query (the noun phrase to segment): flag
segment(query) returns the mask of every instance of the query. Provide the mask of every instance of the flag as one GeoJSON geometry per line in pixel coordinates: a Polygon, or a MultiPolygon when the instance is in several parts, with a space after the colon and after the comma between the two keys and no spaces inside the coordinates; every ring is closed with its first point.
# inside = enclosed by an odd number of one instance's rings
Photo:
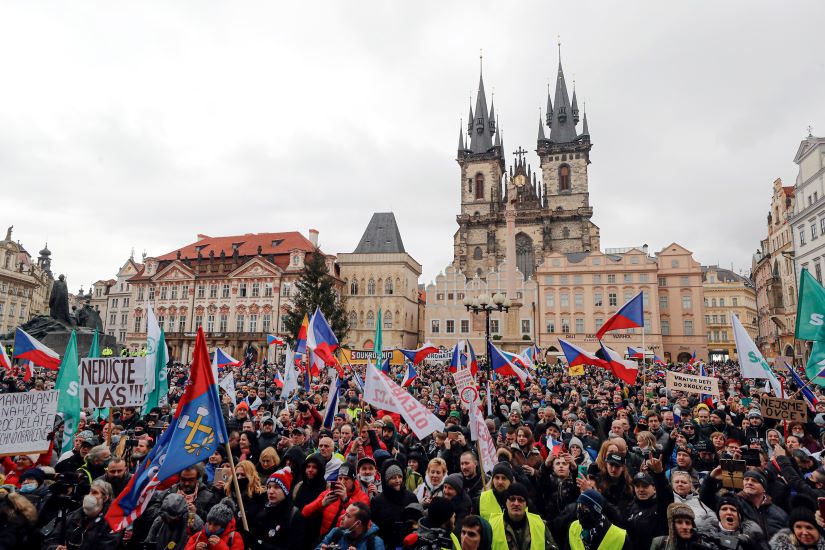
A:
{"type": "MultiPolygon", "coordinates": [[[[97,358],[101,356],[100,354],[98,333],[97,329],[95,329],[88,353],[86,358],[97,358]]],[[[109,411],[109,407],[95,408],[95,415],[97,419],[108,417],[109,411]]]]}
{"type": "Polygon", "coordinates": [[[33,375],[33,364],[31,360],[26,360],[23,365],[24,369],[23,382],[29,382],[33,375]]]}
{"type": "Polygon", "coordinates": [[[277,367],[275,367],[275,371],[274,375],[273,380],[274,385],[279,388],[283,388],[284,386],[284,381],[281,376],[277,367]]]}
{"type": "Polygon", "coordinates": [[[688,363],[688,365],[693,365],[697,361],[695,349],[692,354],[691,358],[688,363]]]}
{"type": "Polygon", "coordinates": [[[399,414],[403,417],[405,422],[420,440],[435,432],[444,430],[444,423],[411,395],[407,390],[397,385],[392,379],[375,368],[368,365],[367,369],[364,396],[364,401],[380,409],[399,414]]]}
{"type": "Polygon", "coordinates": [[[673,412],[675,425],[679,425],[681,421],[681,407],[678,405],[674,405],[673,412]]]}
{"type": "MultiPolygon", "coordinates": [[[[377,366],[383,359],[383,347],[382,324],[382,312],[379,307],[377,314],[377,318],[373,346],[373,350],[375,354],[375,361],[377,366]]],[[[389,369],[383,372],[389,372],[389,369]]],[[[382,372],[384,367],[382,365],[382,372]]]]}
{"type": "Polygon", "coordinates": [[[390,359],[388,356],[387,359],[383,362],[380,370],[386,374],[390,374],[390,359]]]}
{"type": "Polygon", "coordinates": [[[475,432],[478,437],[479,460],[483,471],[487,473],[491,472],[497,462],[496,447],[495,443],[488,429],[480,407],[473,403],[470,408],[470,421],[475,427],[475,432]]]}
{"type": "Polygon", "coordinates": [[[296,339],[296,346],[295,353],[301,355],[305,355],[307,352],[307,338],[309,327],[309,317],[305,314],[296,339]]]}
{"type": "Polygon", "coordinates": [[[220,348],[216,348],[214,353],[216,360],[216,364],[218,367],[235,366],[239,366],[243,365],[243,361],[240,361],[235,359],[220,348]]]}
{"type": "Polygon", "coordinates": [[[492,403],[492,399],[489,380],[488,380],[486,385],[487,403],[487,413],[489,417],[493,414],[492,403]]]}
{"type": "Polygon", "coordinates": [[[291,392],[297,389],[298,385],[298,370],[295,363],[296,359],[295,354],[290,346],[287,343],[286,347],[285,362],[285,369],[282,394],[284,399],[288,399],[291,392]]]}
{"type": "Polygon", "coordinates": [[[644,349],[640,348],[628,347],[627,352],[628,357],[634,359],[644,359],[645,353],[644,349]]]}
{"type": "Polygon", "coordinates": [[[494,372],[499,375],[505,375],[516,376],[519,380],[522,386],[528,377],[527,373],[523,371],[520,367],[515,364],[500,350],[491,343],[489,343],[489,352],[490,364],[494,372]]]}
{"type": "Polygon", "coordinates": [[[338,365],[338,362],[334,354],[340,344],[324,316],[319,307],[318,307],[310,320],[307,335],[306,347],[308,348],[323,361],[325,365],[330,366],[338,365]]]}
{"type": "Polygon", "coordinates": [[[549,437],[547,442],[548,449],[553,456],[557,456],[561,453],[563,445],[562,441],[549,437]]]}
{"type": "Polygon", "coordinates": [[[467,364],[467,360],[469,363],[469,367],[473,375],[476,376],[478,369],[478,362],[473,348],[469,339],[466,342],[468,358],[465,362],[465,367],[467,364]]]}
{"type": "Polygon", "coordinates": [[[52,370],[58,370],[61,363],[60,355],[47,347],[18,327],[15,332],[15,336],[13,352],[13,357],[30,360],[36,365],[52,370]]]}
{"type": "Polygon", "coordinates": [[[410,361],[415,365],[420,364],[429,354],[436,353],[440,350],[428,341],[422,346],[413,350],[400,349],[399,351],[410,361]]]}
{"type": "Polygon", "coordinates": [[[534,369],[539,360],[538,358],[540,355],[540,349],[534,344],[533,344],[527,348],[520,354],[526,364],[534,369]]]}
{"type": "Polygon", "coordinates": [[[403,379],[401,385],[403,387],[407,387],[411,385],[414,380],[417,376],[417,373],[412,362],[407,362],[406,364],[407,368],[403,379]]]}
{"type": "MultiPolygon", "coordinates": [[[[365,389],[364,381],[360,377],[355,369],[356,368],[352,368],[352,372],[353,378],[355,382],[358,386],[361,392],[363,393],[365,389]]],[[[368,359],[367,366],[368,370],[372,365],[368,359]]]]}
{"type": "Polygon", "coordinates": [[[596,333],[597,339],[601,339],[605,333],[613,330],[644,327],[643,306],[643,292],[638,294],[626,303],[611,317],[606,322],[596,333]]]}
{"type": "Polygon", "coordinates": [[[770,383],[776,396],[783,397],[781,385],[776,376],[748,334],[735,314],[731,314],[731,320],[733,327],[734,336],[741,372],[743,378],[766,378],[770,383]]]}
{"type": "Polygon", "coordinates": [[[6,369],[10,374],[12,371],[12,365],[11,361],[8,356],[4,345],[0,344],[0,366],[6,369]]]}
{"type": "Polygon", "coordinates": [[[225,390],[227,394],[231,399],[233,404],[233,408],[237,407],[236,392],[236,388],[234,378],[234,373],[230,371],[227,375],[223,378],[219,380],[219,387],[225,390]]]}
{"type": "Polygon", "coordinates": [[[810,389],[796,372],[794,368],[785,362],[785,365],[788,369],[794,382],[800,390],[802,396],[812,411],[816,410],[815,408],[819,401],[810,389]]]}
{"type": "Polygon", "coordinates": [[[601,359],[583,349],[560,338],[558,340],[566,359],[567,359],[569,368],[581,365],[592,365],[607,369],[608,368],[604,361],[601,359]]]}
{"type": "Polygon", "coordinates": [[[517,354],[500,350],[503,355],[514,364],[522,369],[527,373],[528,364],[520,354],[517,354]]]}
{"type": "Polygon", "coordinates": [[[168,352],[165,340],[165,333],[160,327],[151,309],[151,305],[148,305],[147,334],[146,379],[144,386],[144,393],[146,400],[143,409],[143,414],[148,414],[151,409],[159,406],[165,402],[168,391],[167,372],[168,352]]]}
{"type": "Polygon", "coordinates": [[[268,334],[267,337],[267,345],[269,346],[273,345],[282,346],[286,343],[282,339],[274,335],[268,334]]]}
{"type": "Polygon", "coordinates": [[[464,348],[466,342],[463,340],[458,340],[454,346],[449,367],[450,372],[455,372],[459,369],[464,367],[466,364],[464,348]]]}
{"type": "Polygon", "coordinates": [[[813,343],[812,350],[805,368],[806,375],[811,382],[820,386],[821,387],[825,386],[825,342],[814,341],[813,343]]]}
{"type": "Polygon", "coordinates": [[[653,361],[654,365],[661,366],[666,366],[666,364],[659,356],[655,355],[654,354],[653,361]]]}
{"type": "Polygon", "coordinates": [[[795,338],[800,340],[825,341],[825,289],[810,273],[807,269],[803,267],[800,277],[797,310],[795,338]]]}
{"type": "Polygon", "coordinates": [[[337,412],[339,398],[343,384],[343,378],[338,376],[337,373],[331,373],[332,378],[329,385],[330,390],[323,420],[323,426],[327,428],[332,428],[334,418],[337,412]]]}
{"type": "Polygon", "coordinates": [[[76,332],[72,331],[62,360],[57,375],[55,389],[59,390],[58,405],[58,411],[62,412],[64,426],[63,437],[58,460],[68,457],[72,454],[73,446],[73,439],[76,433],[78,423],[80,419],[81,406],[79,392],[79,359],[77,351],[76,332]]]}
{"type": "Polygon", "coordinates": [[[635,384],[639,372],[638,365],[633,361],[628,361],[623,359],[620,354],[600,342],[600,350],[596,351],[596,356],[602,359],[615,376],[629,385],[635,384]]]}

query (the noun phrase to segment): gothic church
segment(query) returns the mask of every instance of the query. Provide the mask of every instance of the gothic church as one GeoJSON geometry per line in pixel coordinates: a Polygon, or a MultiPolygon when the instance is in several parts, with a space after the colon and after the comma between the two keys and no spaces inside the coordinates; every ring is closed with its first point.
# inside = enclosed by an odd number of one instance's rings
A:
{"type": "Polygon", "coordinates": [[[463,127],[459,134],[457,161],[461,170],[461,210],[457,218],[459,228],[454,237],[454,265],[468,277],[483,276],[506,258],[505,210],[510,203],[516,212],[516,249],[517,267],[525,278],[532,276],[546,252],[586,252],[599,250],[599,229],[591,220],[593,210],[589,202],[588,178],[591,144],[586,114],[583,113],[581,132],[577,130],[580,119],[575,88],[570,101],[560,59],[554,98],[548,93],[545,121],[539,120],[536,152],[540,159],[540,174],[535,173],[523,158],[527,152],[520,147],[512,154],[516,157],[508,170],[505,165],[505,151],[493,104],[488,109],[482,75],[480,77],[475,109],[470,108],[465,140],[463,127]]]}

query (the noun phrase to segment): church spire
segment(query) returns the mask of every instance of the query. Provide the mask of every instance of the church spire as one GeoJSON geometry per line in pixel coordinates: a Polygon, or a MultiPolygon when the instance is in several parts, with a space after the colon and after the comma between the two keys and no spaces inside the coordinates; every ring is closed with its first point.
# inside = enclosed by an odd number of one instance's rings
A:
{"type": "Polygon", "coordinates": [[[572,108],[572,114],[574,122],[577,125],[579,122],[579,111],[577,103],[575,84],[575,79],[573,85],[572,108]]]}
{"type": "Polygon", "coordinates": [[[482,153],[486,152],[493,147],[492,134],[490,124],[490,120],[483,80],[483,75],[480,75],[473,122],[471,128],[471,132],[469,148],[473,153],[482,153]]]}
{"type": "Polygon", "coordinates": [[[537,136],[538,141],[542,141],[546,140],[546,138],[543,127],[545,127],[544,126],[541,114],[541,109],[539,109],[538,133],[538,138],[537,136]]]}
{"type": "Polygon", "coordinates": [[[501,135],[501,130],[499,126],[498,128],[498,117],[496,117],[496,126],[495,139],[494,146],[499,147],[503,146],[502,145],[500,137],[501,135]]]}
{"type": "Polygon", "coordinates": [[[465,150],[463,135],[463,121],[460,122],[459,134],[458,151],[460,152],[465,150]]]}
{"type": "Polygon", "coordinates": [[[584,136],[588,136],[589,138],[589,131],[586,113],[586,103],[584,104],[583,121],[583,126],[581,135],[584,136]]]}
{"type": "Polygon", "coordinates": [[[552,127],[553,108],[551,100],[550,89],[550,85],[548,81],[547,90],[547,104],[545,116],[546,118],[546,123],[548,127],[552,127]]]}
{"type": "Polygon", "coordinates": [[[557,74],[551,130],[549,140],[555,143],[567,143],[575,141],[577,136],[575,127],[577,122],[577,117],[573,112],[573,108],[569,98],[560,56],[560,42],[559,45],[559,61],[557,74]]]}

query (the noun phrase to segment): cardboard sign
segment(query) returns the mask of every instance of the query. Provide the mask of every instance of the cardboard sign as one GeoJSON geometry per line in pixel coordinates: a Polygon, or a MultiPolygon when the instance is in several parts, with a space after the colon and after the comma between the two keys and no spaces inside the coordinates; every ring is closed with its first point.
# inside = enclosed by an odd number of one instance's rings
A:
{"type": "Polygon", "coordinates": [[[83,408],[125,407],[140,406],[144,405],[144,386],[146,366],[146,357],[115,357],[111,358],[85,358],[80,361],[80,381],[81,403],[83,408]]]}
{"type": "Polygon", "coordinates": [[[787,420],[793,422],[798,421],[803,423],[807,421],[807,414],[808,410],[806,404],[803,400],[784,399],[763,395],[760,399],[760,409],[763,417],[780,420],[787,420]]]}
{"type": "Polygon", "coordinates": [[[460,399],[465,408],[469,407],[471,403],[475,403],[478,399],[478,393],[472,373],[472,371],[468,368],[457,369],[457,371],[451,375],[453,376],[460,399]]]}
{"type": "Polygon", "coordinates": [[[719,395],[718,381],[715,377],[700,376],[667,371],[666,380],[666,387],[672,390],[684,391],[689,393],[719,395]]]}
{"type": "Polygon", "coordinates": [[[48,434],[54,430],[54,426],[59,394],[57,390],[0,394],[0,456],[5,455],[40,453],[47,451],[49,447],[48,434]]]}

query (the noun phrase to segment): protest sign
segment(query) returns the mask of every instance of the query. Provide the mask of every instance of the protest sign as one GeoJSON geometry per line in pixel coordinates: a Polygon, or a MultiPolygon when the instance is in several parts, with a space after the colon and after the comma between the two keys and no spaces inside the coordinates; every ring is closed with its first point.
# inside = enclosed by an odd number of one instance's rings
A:
{"type": "Polygon", "coordinates": [[[453,373],[452,375],[456,384],[457,391],[463,406],[467,408],[478,401],[478,393],[471,369],[467,368],[462,368],[453,373]]]}
{"type": "Polygon", "coordinates": [[[110,358],[85,358],[80,361],[80,380],[81,402],[83,407],[101,408],[106,407],[121,407],[142,406],[144,402],[144,385],[146,365],[146,357],[115,357],[110,358]]]}
{"type": "Polygon", "coordinates": [[[0,456],[21,454],[40,453],[47,451],[49,447],[48,435],[53,432],[59,394],[58,390],[0,394],[0,456]]]}
{"type": "Polygon", "coordinates": [[[783,420],[787,420],[793,422],[797,421],[805,423],[807,420],[807,408],[806,403],[802,400],[784,399],[763,395],[760,399],[760,409],[763,417],[772,419],[783,420]]]}
{"type": "Polygon", "coordinates": [[[693,375],[668,371],[666,379],[666,386],[668,389],[700,394],[719,395],[718,380],[712,377],[693,375]]]}
{"type": "Polygon", "coordinates": [[[436,431],[443,431],[444,423],[419,402],[404,388],[399,386],[389,377],[374,367],[368,366],[366,375],[364,399],[367,403],[381,409],[400,414],[418,438],[422,439],[436,431]]]}

